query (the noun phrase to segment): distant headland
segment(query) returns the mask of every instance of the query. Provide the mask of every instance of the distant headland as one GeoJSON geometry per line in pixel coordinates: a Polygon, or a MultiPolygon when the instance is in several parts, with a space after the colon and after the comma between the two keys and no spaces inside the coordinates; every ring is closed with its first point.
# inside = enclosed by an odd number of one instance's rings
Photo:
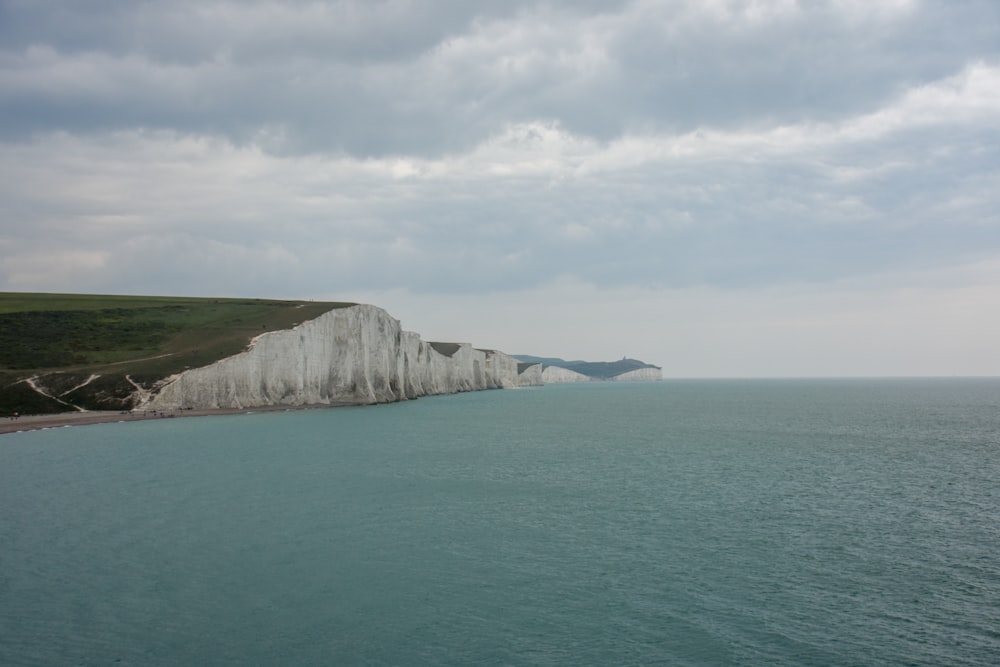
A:
{"type": "Polygon", "coordinates": [[[662,369],[657,366],[625,357],[618,361],[609,362],[569,361],[558,358],[539,357],[528,355],[513,355],[523,364],[537,364],[542,366],[542,379],[545,384],[568,382],[611,381],[657,381],[662,379],[662,369]]]}

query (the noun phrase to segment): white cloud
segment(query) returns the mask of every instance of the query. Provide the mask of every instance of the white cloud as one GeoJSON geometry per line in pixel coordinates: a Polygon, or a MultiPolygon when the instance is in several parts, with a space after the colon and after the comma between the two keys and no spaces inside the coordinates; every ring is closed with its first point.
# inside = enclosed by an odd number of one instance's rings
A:
{"type": "MultiPolygon", "coordinates": [[[[223,249],[233,237],[280,245],[306,265],[351,249],[331,277],[350,285],[371,277],[356,265],[362,259],[399,268],[382,272],[380,280],[436,289],[458,284],[445,270],[444,256],[460,257],[453,269],[493,266],[494,280],[536,283],[568,270],[595,280],[671,285],[746,279],[756,270],[756,280],[785,279],[780,266],[826,253],[838,258],[850,250],[822,243],[796,248],[804,229],[861,224],[878,244],[888,244],[901,223],[940,226],[929,214],[949,211],[976,225],[995,202],[996,169],[953,181],[946,174],[969,158],[965,152],[943,150],[952,128],[994,128],[1000,107],[999,69],[975,63],[954,76],[904,92],[885,107],[836,124],[807,123],[736,131],[706,129],[679,135],[633,135],[605,143],[571,133],[554,121],[511,124],[469,151],[430,159],[412,155],[377,158],[279,155],[205,135],[125,130],[91,139],[58,133],[32,143],[12,145],[0,167],[9,206],[30,216],[38,244],[64,242],[113,254],[132,236],[186,236],[223,249]],[[536,264],[517,263],[517,271],[496,257],[510,256],[526,245],[537,248],[536,264]],[[910,193],[909,180],[925,179],[937,170],[945,173],[933,187],[910,193]],[[929,159],[924,133],[945,131],[929,159]],[[559,242],[593,246],[585,255],[568,254],[559,242]],[[873,181],[903,192],[884,202],[886,190],[868,192],[873,181]],[[916,140],[886,152],[879,147],[910,135],[916,140]]],[[[827,277],[878,270],[876,262],[920,261],[905,248],[876,251],[872,257],[854,256],[838,269],[825,260],[827,277]]],[[[467,283],[471,290],[490,284],[486,276],[467,283]]],[[[976,243],[957,249],[967,255],[983,249],[976,243]]],[[[217,275],[206,256],[203,271],[217,275]]],[[[944,253],[936,261],[953,261],[944,253]]]]}

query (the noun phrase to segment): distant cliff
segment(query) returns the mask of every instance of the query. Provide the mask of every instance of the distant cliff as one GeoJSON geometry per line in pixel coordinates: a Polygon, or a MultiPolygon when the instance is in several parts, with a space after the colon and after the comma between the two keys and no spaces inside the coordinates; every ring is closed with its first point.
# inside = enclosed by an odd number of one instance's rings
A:
{"type": "Polygon", "coordinates": [[[226,408],[278,405],[306,405],[347,403],[386,403],[430,395],[519,386],[518,361],[502,352],[476,349],[466,343],[425,343],[417,334],[401,330],[400,323],[383,310],[371,305],[357,305],[330,311],[293,328],[260,335],[245,352],[167,378],[142,407],[153,409],[226,408]]]}
{"type": "Polygon", "coordinates": [[[545,366],[542,372],[542,378],[544,383],[549,384],[564,383],[587,382],[591,381],[595,378],[558,366],[545,366]]]}
{"type": "Polygon", "coordinates": [[[662,380],[662,369],[655,367],[649,367],[645,368],[641,368],[623,373],[607,378],[610,381],[638,381],[642,382],[649,381],[658,381],[662,380]]]}
{"type": "Polygon", "coordinates": [[[655,381],[662,380],[662,368],[634,359],[624,358],[618,361],[609,362],[568,361],[558,358],[538,357],[527,355],[514,355],[521,363],[533,363],[542,365],[542,377],[545,384],[596,381],[655,381]]]}

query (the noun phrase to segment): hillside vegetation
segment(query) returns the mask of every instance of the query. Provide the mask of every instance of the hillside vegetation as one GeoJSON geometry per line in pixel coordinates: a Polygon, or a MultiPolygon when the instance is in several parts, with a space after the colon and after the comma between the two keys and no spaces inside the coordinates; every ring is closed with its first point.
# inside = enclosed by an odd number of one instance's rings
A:
{"type": "Polygon", "coordinates": [[[188,368],[202,366],[243,351],[254,337],[269,331],[287,329],[349,303],[247,299],[17,293],[0,293],[0,414],[61,412],[76,409],[127,409],[136,386],[150,387],[158,380],[188,368]]]}

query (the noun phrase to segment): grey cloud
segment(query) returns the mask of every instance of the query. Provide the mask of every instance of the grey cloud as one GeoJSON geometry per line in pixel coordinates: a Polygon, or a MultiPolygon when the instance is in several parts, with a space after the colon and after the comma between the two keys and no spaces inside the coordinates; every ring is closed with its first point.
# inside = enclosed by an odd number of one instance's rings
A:
{"type": "MultiPolygon", "coordinates": [[[[0,197],[8,220],[20,220],[21,229],[3,228],[5,239],[17,235],[20,254],[28,258],[63,248],[107,256],[101,273],[104,292],[116,283],[155,288],[173,274],[173,291],[211,284],[216,291],[274,289],[293,294],[318,280],[344,290],[408,288],[419,291],[445,293],[529,288],[569,274],[596,285],[757,287],[793,282],[828,282],[892,271],[928,270],[989,259],[1000,245],[1000,231],[995,218],[1000,149],[981,142],[981,130],[947,125],[913,129],[879,140],[771,156],[730,154],[713,160],[697,156],[648,161],[611,171],[542,178],[516,171],[487,178],[479,165],[451,165],[443,175],[387,178],[384,168],[365,174],[365,162],[296,164],[295,158],[259,158],[232,148],[219,157],[211,147],[156,153],[172,140],[167,136],[121,141],[87,162],[86,144],[67,141],[33,150],[24,146],[7,165],[0,197]]],[[[95,274],[86,262],[69,275],[95,274]]]]}
{"type": "MultiPolygon", "coordinates": [[[[998,46],[995,5],[973,2],[916,4],[898,14],[858,18],[817,2],[761,21],[705,14],[700,3],[627,3],[596,13],[578,3],[418,3],[242,4],[102,3],[85,12],[74,5],[4,3],[4,46],[0,52],[0,137],[8,142],[0,173],[2,283],[15,287],[37,280],[50,256],[52,282],[109,291],[122,284],[139,290],[296,295],[321,282],[343,290],[407,289],[444,293],[526,289],[568,276],[600,286],[743,288],[864,278],[889,271],[917,271],[965,264],[995,257],[1000,240],[996,219],[1000,156],[990,113],[971,112],[882,131],[837,129],[884,108],[893,113],[907,90],[960,73],[972,62],[995,63],[998,46]],[[393,174],[385,155],[412,158],[414,174],[393,174]],[[353,12],[349,28],[322,21],[334,12],[353,12]],[[647,140],[661,146],[649,154],[631,155],[647,140]]],[[[950,113],[947,98],[928,114],[950,113]]]]}
{"type": "Polygon", "coordinates": [[[400,154],[439,155],[464,150],[512,123],[556,119],[570,131],[606,141],[632,131],[684,131],[700,126],[734,127],[835,118],[879,106],[904,88],[957,71],[971,56],[995,58],[1000,52],[996,4],[986,0],[917,6],[907,14],[863,22],[834,11],[831,3],[817,3],[756,23],[738,16],[722,19],[692,3],[590,4],[606,10],[596,15],[579,3],[367,2],[302,3],[164,3],[103,2],[97,5],[5,2],[0,65],[0,125],[5,139],[46,131],[94,132],[120,128],[149,128],[216,134],[283,153],[342,152],[365,156],[400,154]]]}
{"type": "Polygon", "coordinates": [[[967,3],[952,14],[933,5],[934,10],[863,22],[832,9],[829,3],[815,3],[753,28],[742,22],[718,22],[701,14],[678,21],[668,12],[652,14],[647,21],[633,23],[616,36],[615,50],[623,71],[623,94],[636,96],[624,107],[638,110],[639,118],[671,130],[682,131],[701,125],[731,127],[749,124],[832,120],[881,106],[906,87],[940,78],[960,69],[969,58],[999,53],[995,31],[997,8],[983,3],[967,3]],[[971,40],[962,26],[985,19],[994,23],[994,29],[979,29],[971,40]]]}
{"type": "Polygon", "coordinates": [[[186,0],[135,3],[129,0],[101,0],[84,4],[52,0],[14,1],[3,3],[0,36],[9,49],[22,49],[39,43],[52,45],[69,54],[100,51],[117,56],[136,55],[154,62],[191,63],[215,60],[222,55],[243,62],[318,58],[364,62],[408,58],[427,49],[452,32],[462,30],[474,17],[511,14],[524,2],[482,3],[460,1],[408,2],[390,0],[313,2],[296,3],[275,1],[197,2],[186,0]]]}

